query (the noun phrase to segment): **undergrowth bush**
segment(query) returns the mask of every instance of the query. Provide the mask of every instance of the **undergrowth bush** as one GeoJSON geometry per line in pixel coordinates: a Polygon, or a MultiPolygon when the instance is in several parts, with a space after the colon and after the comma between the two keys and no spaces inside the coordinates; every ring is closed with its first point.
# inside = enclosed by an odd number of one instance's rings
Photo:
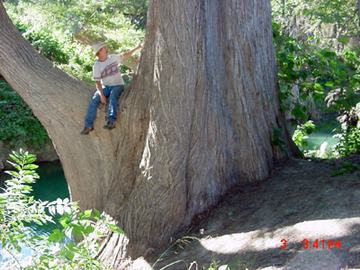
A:
{"type": "MultiPolygon", "coordinates": [[[[348,48],[338,52],[330,48],[324,47],[316,37],[311,36],[304,40],[299,40],[289,35],[282,29],[280,24],[273,22],[273,28],[274,42],[276,50],[276,55],[278,67],[278,75],[280,90],[281,109],[286,112],[290,112],[291,116],[299,127],[293,136],[296,144],[303,150],[305,145],[301,144],[306,141],[304,136],[310,134],[313,129],[307,129],[305,134],[301,127],[302,125],[306,125],[307,121],[312,120],[311,110],[315,110],[324,114],[337,114],[337,119],[346,119],[339,122],[343,125],[348,120],[354,122],[359,121],[358,116],[352,118],[348,117],[360,101],[360,48],[354,48],[352,49],[348,48]]],[[[358,141],[357,136],[359,132],[355,129],[350,129],[344,128],[339,135],[340,140],[336,152],[330,156],[345,156],[358,151],[358,141]]],[[[348,40],[340,40],[345,44],[348,40]]]]}
{"type": "Polygon", "coordinates": [[[13,152],[10,156],[10,163],[15,167],[16,171],[6,171],[12,177],[5,182],[5,186],[0,194],[0,236],[1,250],[9,254],[13,261],[10,265],[12,269],[38,270],[59,269],[68,270],[111,269],[96,259],[100,244],[100,240],[109,232],[124,234],[107,215],[96,210],[81,211],[77,203],[59,199],[53,202],[37,200],[32,195],[32,185],[39,177],[35,170],[39,167],[33,164],[37,157],[21,150],[17,152],[13,152]],[[58,225],[48,234],[38,234],[30,233],[29,228],[33,223],[42,226],[51,223],[58,225]],[[20,259],[23,249],[31,250],[31,260],[24,262],[20,259]],[[83,240],[79,242],[73,241],[74,237],[83,240]]]}
{"type": "Polygon", "coordinates": [[[0,141],[4,141],[10,143],[11,146],[28,145],[32,146],[36,148],[40,148],[50,141],[49,137],[39,121],[33,114],[30,109],[16,92],[14,92],[6,82],[0,80],[0,141]]]}
{"type": "Polygon", "coordinates": [[[352,154],[355,154],[360,153],[360,128],[355,126],[353,127],[349,127],[345,130],[342,133],[338,134],[339,141],[335,146],[335,153],[339,156],[348,156],[352,154]]]}

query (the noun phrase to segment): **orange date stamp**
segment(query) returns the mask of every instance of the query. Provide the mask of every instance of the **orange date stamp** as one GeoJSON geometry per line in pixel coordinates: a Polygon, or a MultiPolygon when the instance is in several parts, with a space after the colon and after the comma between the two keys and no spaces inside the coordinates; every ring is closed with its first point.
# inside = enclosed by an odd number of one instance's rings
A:
{"type": "MultiPolygon", "coordinates": [[[[305,238],[302,242],[302,247],[304,250],[308,250],[323,249],[321,250],[329,249],[327,250],[334,249],[341,249],[342,244],[340,240],[336,240],[328,239],[330,240],[318,239],[310,240],[305,238]]],[[[280,241],[281,242],[280,249],[285,250],[288,248],[288,242],[285,238],[280,241]]]]}

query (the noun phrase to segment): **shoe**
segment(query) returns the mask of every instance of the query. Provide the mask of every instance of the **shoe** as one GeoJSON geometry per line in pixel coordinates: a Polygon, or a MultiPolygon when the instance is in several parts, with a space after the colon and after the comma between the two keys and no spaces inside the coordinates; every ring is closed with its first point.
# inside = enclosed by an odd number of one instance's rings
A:
{"type": "Polygon", "coordinates": [[[113,122],[108,121],[106,125],[103,127],[106,129],[110,129],[110,130],[114,128],[115,128],[115,123],[113,122]]]}
{"type": "Polygon", "coordinates": [[[95,129],[93,127],[89,128],[84,127],[84,129],[79,133],[82,135],[87,135],[92,131],[95,129]]]}

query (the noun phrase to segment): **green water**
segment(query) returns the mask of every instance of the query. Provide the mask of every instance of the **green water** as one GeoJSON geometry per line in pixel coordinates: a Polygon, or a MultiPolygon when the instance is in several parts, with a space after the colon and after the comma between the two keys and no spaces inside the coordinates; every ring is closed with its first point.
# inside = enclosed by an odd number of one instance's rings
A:
{"type": "MultiPolygon", "coordinates": [[[[33,196],[37,199],[44,201],[53,201],[59,198],[69,198],[69,193],[67,184],[62,167],[60,162],[48,162],[39,164],[37,171],[40,177],[34,185],[33,183],[33,196]]],[[[3,172],[0,172],[0,181],[5,180],[9,178],[9,176],[3,172]]]]}
{"type": "MultiPolygon", "coordinates": [[[[39,199],[42,201],[53,201],[59,198],[65,199],[70,197],[67,184],[62,167],[60,162],[50,162],[46,163],[41,163],[37,171],[40,177],[34,185],[33,183],[33,191],[32,195],[37,199],[39,199]]],[[[36,233],[47,234],[57,226],[54,224],[49,224],[45,226],[39,226],[35,224],[30,228],[31,233],[36,233]]],[[[10,177],[2,171],[0,174],[0,180],[6,180],[10,177]]],[[[2,181],[0,185],[2,186],[2,181]]]]}
{"type": "MultiPolygon", "coordinates": [[[[67,184],[62,167],[60,162],[52,162],[50,163],[43,163],[39,165],[38,173],[40,178],[33,186],[33,194],[35,199],[39,199],[43,201],[54,201],[58,198],[65,199],[70,197],[67,184]]],[[[53,230],[57,226],[54,224],[50,224],[41,227],[36,225],[32,226],[32,231],[35,233],[48,233],[53,230]]]]}
{"type": "Polygon", "coordinates": [[[34,193],[34,197],[42,200],[52,201],[58,198],[69,198],[69,193],[67,184],[62,167],[60,162],[53,162],[49,163],[43,163],[39,165],[38,172],[41,178],[33,185],[34,193]]]}
{"type": "MultiPolygon", "coordinates": [[[[67,184],[62,167],[60,162],[53,162],[49,163],[43,163],[39,164],[39,168],[37,171],[40,177],[37,181],[33,186],[33,196],[37,199],[44,201],[53,201],[59,198],[69,198],[69,193],[67,184]]],[[[48,234],[59,225],[55,224],[49,224],[45,226],[39,226],[35,224],[29,227],[29,233],[34,234],[48,234]]],[[[9,269],[11,265],[11,261],[8,254],[1,252],[1,246],[0,248],[0,269],[9,269]]],[[[21,261],[25,261],[32,255],[32,251],[25,247],[22,248],[21,256],[17,258],[21,261]]],[[[9,179],[9,176],[2,172],[0,172],[0,186],[2,186],[3,180],[9,179]]]]}
{"type": "MultiPolygon", "coordinates": [[[[34,185],[33,183],[33,191],[32,195],[37,199],[39,199],[42,201],[53,201],[59,198],[65,199],[70,197],[67,184],[62,167],[60,162],[49,162],[39,164],[37,171],[40,177],[34,185]]],[[[54,224],[49,224],[45,226],[39,226],[35,224],[30,228],[31,233],[36,233],[47,234],[57,226],[54,224]]],[[[10,177],[1,171],[0,180],[4,180],[10,177]]]]}
{"type": "Polygon", "coordinates": [[[307,138],[308,146],[304,148],[306,148],[306,150],[314,150],[319,149],[320,145],[326,141],[329,145],[330,146],[334,146],[337,142],[338,141],[336,138],[332,137],[337,133],[336,130],[340,128],[338,122],[334,121],[328,121],[330,122],[322,123],[315,123],[316,127],[314,132],[310,134],[308,140],[307,138]]]}

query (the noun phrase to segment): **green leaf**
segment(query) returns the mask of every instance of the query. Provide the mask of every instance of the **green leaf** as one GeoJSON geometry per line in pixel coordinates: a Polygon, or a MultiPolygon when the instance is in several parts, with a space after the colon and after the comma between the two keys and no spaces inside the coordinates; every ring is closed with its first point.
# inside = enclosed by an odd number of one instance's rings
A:
{"type": "Polygon", "coordinates": [[[29,175],[33,177],[31,178],[38,179],[41,177],[35,172],[33,171],[26,171],[28,170],[24,171],[23,170],[24,175],[29,175]]]}
{"type": "Polygon", "coordinates": [[[0,193],[0,205],[2,205],[6,204],[7,198],[8,197],[4,194],[0,193]]]}
{"type": "Polygon", "coordinates": [[[334,86],[334,82],[330,81],[329,81],[325,83],[325,86],[331,88],[335,87],[334,86]]]}
{"type": "Polygon", "coordinates": [[[83,214],[83,218],[88,219],[90,219],[92,215],[92,210],[85,210],[83,214]]]}
{"type": "Polygon", "coordinates": [[[73,229],[72,231],[75,236],[80,237],[78,236],[83,236],[83,232],[85,228],[83,225],[75,224],[73,224],[71,225],[73,229]]]}
{"type": "Polygon", "coordinates": [[[17,172],[13,171],[5,171],[5,173],[13,177],[17,177],[16,178],[20,176],[21,175],[17,172]]]}
{"type": "Polygon", "coordinates": [[[20,165],[17,164],[7,160],[7,164],[8,163],[18,170],[19,171],[21,171],[21,169],[20,165]]]}
{"type": "Polygon", "coordinates": [[[23,191],[23,193],[28,194],[32,192],[33,190],[31,186],[25,185],[24,185],[22,189],[23,191]]]}
{"type": "Polygon", "coordinates": [[[35,181],[33,177],[29,176],[24,176],[22,179],[23,182],[27,184],[31,184],[36,182],[35,181]]]}
{"type": "Polygon", "coordinates": [[[40,166],[33,164],[28,164],[24,166],[24,169],[27,170],[34,170],[38,168],[40,166]]]}
{"type": "Polygon", "coordinates": [[[72,250],[65,248],[61,250],[60,254],[66,258],[71,261],[74,259],[75,255],[75,254],[72,250]]]}
{"type": "Polygon", "coordinates": [[[10,159],[16,163],[17,164],[21,165],[22,163],[22,162],[19,156],[14,152],[12,153],[14,154],[9,154],[10,159]]]}
{"type": "Polygon", "coordinates": [[[321,84],[319,83],[315,83],[314,85],[314,89],[316,93],[321,94],[325,93],[324,92],[324,90],[321,84]]]}
{"type": "Polygon", "coordinates": [[[99,210],[95,209],[93,209],[93,218],[97,219],[96,220],[100,219],[101,215],[101,212],[99,210]]]}
{"type": "Polygon", "coordinates": [[[60,219],[60,221],[59,221],[61,225],[65,228],[67,228],[71,222],[71,219],[69,215],[63,215],[60,219]]]}
{"type": "Polygon", "coordinates": [[[292,111],[293,116],[298,119],[305,120],[303,121],[307,120],[307,116],[304,109],[303,108],[300,104],[296,104],[293,110],[292,111]]]}
{"type": "Polygon", "coordinates": [[[345,45],[349,43],[350,39],[349,37],[345,36],[341,37],[339,37],[338,40],[339,42],[345,45]]]}
{"type": "Polygon", "coordinates": [[[121,228],[114,224],[107,224],[110,230],[113,232],[120,234],[125,234],[125,233],[121,228]]]}
{"type": "Polygon", "coordinates": [[[57,229],[56,229],[49,235],[48,240],[51,242],[61,242],[65,239],[65,235],[61,230],[57,229]]]}
{"type": "Polygon", "coordinates": [[[33,222],[40,226],[44,225],[40,220],[36,219],[34,219],[33,222]]]}
{"type": "Polygon", "coordinates": [[[89,235],[90,233],[94,232],[95,228],[93,226],[89,225],[85,227],[83,231],[83,232],[85,235],[89,235]]]}
{"type": "Polygon", "coordinates": [[[36,156],[32,154],[28,154],[30,155],[26,156],[26,160],[25,158],[27,164],[30,164],[35,162],[36,160],[36,156]]]}

